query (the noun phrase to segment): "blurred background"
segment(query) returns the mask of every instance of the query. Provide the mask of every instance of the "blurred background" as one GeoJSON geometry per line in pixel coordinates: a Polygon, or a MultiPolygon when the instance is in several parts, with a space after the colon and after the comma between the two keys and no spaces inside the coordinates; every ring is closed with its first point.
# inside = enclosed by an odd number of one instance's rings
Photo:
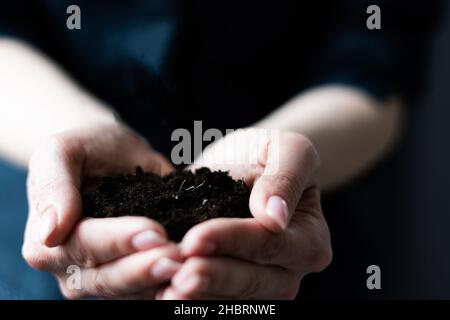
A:
{"type": "Polygon", "coordinates": [[[340,247],[343,254],[335,257],[330,267],[322,275],[311,275],[304,283],[304,297],[332,297],[339,296],[339,291],[351,284],[354,298],[450,299],[450,209],[449,192],[450,170],[448,166],[450,162],[450,127],[448,123],[450,116],[450,26],[450,6],[447,5],[440,28],[436,34],[433,44],[429,71],[427,75],[428,87],[424,96],[408,113],[404,136],[396,152],[370,174],[338,192],[323,196],[324,211],[330,224],[340,229],[351,226],[352,232],[345,234],[337,234],[331,229],[333,247],[340,247]],[[369,291],[365,286],[366,268],[372,264],[380,265],[382,277],[382,290],[369,291]],[[327,293],[315,290],[317,283],[330,289],[327,293]],[[334,281],[339,274],[339,284],[327,287],[327,282],[334,281]],[[361,282],[354,282],[354,277],[361,277],[361,282]],[[327,207],[333,208],[333,212],[327,211],[327,207]]]}
{"type": "MultiPolygon", "coordinates": [[[[305,281],[301,293],[305,298],[336,297],[342,288],[350,286],[353,298],[450,299],[450,208],[449,193],[450,170],[447,166],[450,162],[450,124],[450,60],[450,6],[447,6],[443,23],[435,37],[428,75],[428,90],[417,106],[410,109],[402,142],[397,150],[371,173],[337,192],[324,195],[324,210],[332,226],[344,226],[350,231],[342,235],[331,231],[335,248],[343,248],[328,269],[321,274],[309,276],[305,281]],[[366,267],[372,264],[380,265],[382,275],[382,290],[369,291],[365,286],[366,267]],[[333,285],[327,286],[328,281],[333,278],[333,285]],[[333,207],[333,213],[327,211],[327,207],[333,207]]],[[[40,298],[60,298],[56,285],[50,276],[30,269],[21,258],[20,250],[27,211],[25,188],[26,173],[0,160],[0,297],[41,299],[40,298]],[[19,219],[21,223],[17,224],[14,219],[19,219]]]]}

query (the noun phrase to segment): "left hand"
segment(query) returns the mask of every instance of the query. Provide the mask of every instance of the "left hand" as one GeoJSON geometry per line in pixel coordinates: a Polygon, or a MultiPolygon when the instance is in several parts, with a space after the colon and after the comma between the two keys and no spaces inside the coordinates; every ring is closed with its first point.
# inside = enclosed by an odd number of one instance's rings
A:
{"type": "Polygon", "coordinates": [[[187,259],[172,279],[171,284],[158,293],[157,298],[162,299],[292,299],[296,297],[302,278],[308,273],[321,271],[331,262],[332,253],[328,228],[322,213],[320,202],[320,194],[316,178],[319,161],[314,147],[308,139],[297,133],[280,133],[277,137],[261,129],[248,129],[237,131],[214,143],[205,150],[203,158],[196,162],[193,167],[207,166],[214,170],[228,170],[234,179],[243,179],[251,188],[250,209],[255,219],[237,219],[223,218],[210,220],[193,227],[186,235],[181,244],[182,255],[187,259]],[[249,161],[249,157],[256,155],[256,161],[249,161]],[[234,157],[234,164],[230,160],[230,155],[234,157]]]}

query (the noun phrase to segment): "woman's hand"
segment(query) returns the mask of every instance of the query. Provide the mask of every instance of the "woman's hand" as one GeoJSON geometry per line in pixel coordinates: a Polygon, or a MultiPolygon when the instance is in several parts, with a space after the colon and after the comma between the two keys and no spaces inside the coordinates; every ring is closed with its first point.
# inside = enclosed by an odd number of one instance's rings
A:
{"type": "Polygon", "coordinates": [[[248,129],[235,132],[207,148],[203,156],[193,167],[207,166],[214,170],[229,170],[232,177],[243,179],[252,189],[250,199],[250,208],[255,219],[214,219],[198,225],[191,229],[184,238],[181,244],[182,253],[186,259],[168,287],[160,290],[157,297],[163,299],[293,299],[297,294],[301,280],[306,273],[322,271],[330,262],[332,253],[328,228],[322,213],[320,202],[320,194],[316,179],[319,162],[315,149],[305,136],[294,133],[279,133],[265,130],[248,129]]]}
{"type": "Polygon", "coordinates": [[[143,139],[122,124],[106,124],[69,131],[52,136],[36,148],[30,161],[27,184],[29,212],[23,247],[23,256],[32,267],[53,273],[57,278],[64,295],[69,298],[77,298],[85,296],[98,296],[108,298],[152,298],[157,288],[170,279],[180,266],[181,257],[178,247],[168,241],[164,228],[154,221],[141,217],[128,217],[101,219],[80,219],[82,210],[81,195],[81,188],[102,175],[134,171],[138,164],[147,171],[164,174],[172,170],[172,166],[160,155],[153,151],[143,139]],[[81,267],[81,288],[71,289],[65,284],[69,275],[66,271],[71,264],[81,267]]]}

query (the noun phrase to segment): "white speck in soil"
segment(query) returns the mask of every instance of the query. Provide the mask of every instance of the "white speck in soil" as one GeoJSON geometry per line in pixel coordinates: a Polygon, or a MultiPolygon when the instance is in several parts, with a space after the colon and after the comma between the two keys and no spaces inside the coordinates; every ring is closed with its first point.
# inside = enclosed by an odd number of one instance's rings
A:
{"type": "Polygon", "coordinates": [[[186,181],[187,180],[183,180],[175,196],[174,197],[177,201],[178,199],[178,195],[179,197],[180,191],[181,191],[183,186],[186,181]]]}
{"type": "Polygon", "coordinates": [[[194,188],[196,189],[200,188],[205,182],[205,180],[197,186],[194,188]]]}

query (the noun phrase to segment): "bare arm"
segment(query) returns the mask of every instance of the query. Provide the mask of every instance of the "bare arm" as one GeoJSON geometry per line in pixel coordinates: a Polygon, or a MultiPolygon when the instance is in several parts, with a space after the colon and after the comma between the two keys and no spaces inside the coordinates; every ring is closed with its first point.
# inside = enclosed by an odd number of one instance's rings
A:
{"type": "Polygon", "coordinates": [[[283,106],[256,124],[256,126],[262,127],[296,131],[308,137],[315,145],[321,158],[321,169],[319,177],[323,189],[329,189],[344,183],[371,166],[374,162],[384,155],[395,141],[400,128],[402,111],[401,103],[394,98],[383,102],[376,101],[364,92],[351,87],[341,86],[326,86],[306,92],[292,99],[283,106]]]}
{"type": "Polygon", "coordinates": [[[115,122],[113,112],[104,104],[82,89],[59,68],[47,58],[26,44],[12,39],[0,38],[0,154],[23,166],[27,164],[36,142],[52,134],[84,125],[100,122],[115,122]]]}
{"type": "Polygon", "coordinates": [[[116,120],[111,110],[77,85],[52,62],[28,46],[17,41],[0,38],[0,153],[17,163],[28,166],[27,190],[29,211],[22,251],[25,261],[34,268],[52,273],[57,279],[63,294],[69,298],[78,298],[86,296],[100,296],[106,298],[125,298],[132,295],[136,298],[152,298],[160,285],[170,279],[180,266],[181,258],[178,247],[168,240],[164,228],[156,222],[143,217],[124,217],[120,220],[98,221],[91,219],[80,221],[82,209],[80,190],[82,181],[87,176],[111,174],[115,172],[132,172],[137,164],[146,170],[162,174],[173,169],[168,162],[130,129],[116,120]],[[80,265],[82,284],[80,290],[73,290],[67,286],[66,269],[70,265],[80,265]],[[102,235],[101,241],[94,239],[96,235],[102,235]]]}

